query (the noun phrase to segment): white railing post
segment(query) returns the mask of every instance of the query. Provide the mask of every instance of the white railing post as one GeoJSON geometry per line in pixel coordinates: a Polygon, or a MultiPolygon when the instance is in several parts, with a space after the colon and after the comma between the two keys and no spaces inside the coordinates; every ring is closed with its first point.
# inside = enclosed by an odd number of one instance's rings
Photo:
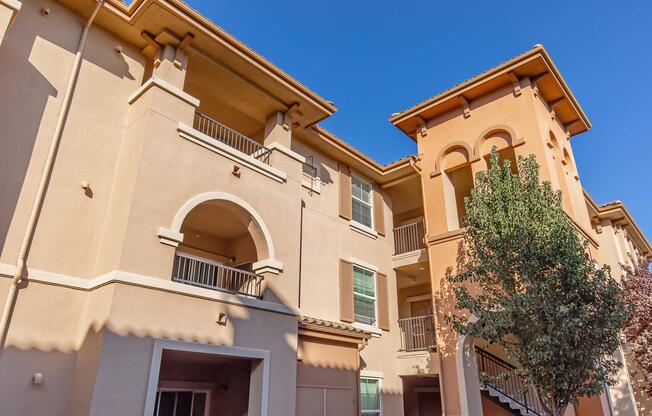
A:
{"type": "Polygon", "coordinates": [[[425,226],[423,218],[418,221],[413,223],[397,227],[393,229],[395,248],[395,254],[399,254],[419,250],[425,247],[424,241],[425,233],[425,226]]]}
{"type": "Polygon", "coordinates": [[[237,150],[262,162],[269,165],[269,158],[271,150],[254,140],[199,112],[196,111],[193,126],[194,129],[237,150]]]}
{"type": "Polygon", "coordinates": [[[432,316],[428,315],[429,316],[420,316],[416,317],[399,319],[398,322],[401,336],[400,337],[401,342],[400,351],[412,351],[433,349],[436,345],[434,328],[432,316]]]}
{"type": "Polygon", "coordinates": [[[175,259],[172,274],[172,280],[182,283],[236,294],[246,296],[258,298],[262,297],[261,290],[262,276],[255,273],[223,265],[212,261],[191,256],[181,253],[175,253],[175,259]]]}

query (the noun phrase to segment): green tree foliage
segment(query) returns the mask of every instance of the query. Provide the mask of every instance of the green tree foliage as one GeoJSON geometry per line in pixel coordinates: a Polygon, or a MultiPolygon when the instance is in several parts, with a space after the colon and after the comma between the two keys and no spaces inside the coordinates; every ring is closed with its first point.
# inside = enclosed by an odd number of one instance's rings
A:
{"type": "Polygon", "coordinates": [[[520,373],[536,390],[544,408],[549,415],[562,415],[569,404],[576,403],[578,397],[597,395],[608,385],[613,385],[620,365],[611,355],[619,346],[619,334],[627,315],[619,284],[611,277],[608,265],[599,269],[589,256],[587,244],[580,236],[563,208],[561,193],[553,190],[548,182],[540,183],[539,167],[533,154],[526,158],[519,157],[518,175],[513,174],[508,160],[500,166],[498,152],[493,148],[489,170],[476,175],[474,188],[465,202],[467,215],[464,234],[465,265],[462,273],[448,278],[454,289],[457,306],[465,314],[448,316],[447,320],[458,333],[502,346],[512,360],[518,364],[520,373]],[[468,316],[474,316],[478,321],[469,321],[468,316]]]}

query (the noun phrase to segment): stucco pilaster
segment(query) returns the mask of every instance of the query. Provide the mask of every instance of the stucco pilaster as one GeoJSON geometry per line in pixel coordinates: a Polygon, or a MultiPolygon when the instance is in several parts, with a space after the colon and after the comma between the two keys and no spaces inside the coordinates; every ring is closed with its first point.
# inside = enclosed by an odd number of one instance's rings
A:
{"type": "Polygon", "coordinates": [[[264,137],[264,144],[267,146],[276,143],[281,145],[289,149],[291,146],[292,121],[291,117],[287,112],[285,113],[279,111],[271,114],[267,117],[265,126],[264,137]]]}
{"type": "Polygon", "coordinates": [[[22,4],[19,0],[0,0],[0,46],[2,43],[5,35],[11,25],[16,17],[21,8],[22,4]]]}

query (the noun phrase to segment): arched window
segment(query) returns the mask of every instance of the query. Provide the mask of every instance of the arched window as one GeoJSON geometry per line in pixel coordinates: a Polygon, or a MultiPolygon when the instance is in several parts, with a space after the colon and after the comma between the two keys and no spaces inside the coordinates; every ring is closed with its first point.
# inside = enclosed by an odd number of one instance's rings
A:
{"type": "Polygon", "coordinates": [[[567,163],[566,158],[567,156],[570,161],[570,157],[567,151],[561,147],[554,134],[550,131],[549,133],[550,143],[553,152],[554,162],[553,160],[554,167],[558,181],[558,188],[562,193],[562,200],[567,212],[572,213],[572,208],[570,203],[569,186],[566,173],[564,169],[563,165],[567,163]]]}
{"type": "Polygon", "coordinates": [[[507,132],[503,130],[498,130],[491,132],[484,137],[480,145],[480,151],[487,163],[487,167],[490,167],[491,152],[494,147],[497,149],[499,158],[500,165],[502,166],[505,160],[509,160],[511,170],[514,174],[518,174],[518,167],[516,155],[513,146],[513,141],[511,135],[507,132]]]}
{"type": "Polygon", "coordinates": [[[455,230],[461,227],[466,216],[466,212],[464,204],[464,198],[469,196],[473,187],[473,177],[468,149],[460,146],[449,149],[444,155],[442,162],[442,178],[444,185],[444,197],[446,209],[447,222],[449,230],[455,230]]]}

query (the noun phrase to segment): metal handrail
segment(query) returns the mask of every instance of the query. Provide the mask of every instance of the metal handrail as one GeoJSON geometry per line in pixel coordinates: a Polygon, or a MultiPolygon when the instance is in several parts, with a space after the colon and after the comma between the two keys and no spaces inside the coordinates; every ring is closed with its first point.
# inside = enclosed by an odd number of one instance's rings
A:
{"type": "Polygon", "coordinates": [[[261,144],[250,138],[211,118],[200,112],[196,112],[193,123],[193,128],[198,131],[231,147],[268,165],[270,164],[269,157],[271,153],[271,149],[267,148],[261,144]]]}
{"type": "Polygon", "coordinates": [[[431,350],[436,349],[436,342],[433,315],[428,315],[399,319],[398,321],[400,332],[400,347],[399,351],[408,351],[431,350]]]}
{"type": "Polygon", "coordinates": [[[258,298],[262,297],[261,291],[263,276],[247,271],[227,266],[204,259],[199,258],[186,255],[182,253],[175,253],[175,257],[172,274],[172,280],[177,282],[244,296],[249,297],[258,298]]]}
{"type": "Polygon", "coordinates": [[[523,377],[516,373],[517,367],[511,364],[489,352],[479,347],[475,346],[476,358],[479,374],[482,382],[486,388],[490,388],[505,396],[524,408],[527,414],[538,416],[544,415],[544,411],[538,400],[533,386],[527,385],[523,377]]]}
{"type": "Polygon", "coordinates": [[[395,255],[418,250],[425,248],[425,224],[423,218],[413,223],[397,227],[393,229],[395,251],[395,255]]]}

